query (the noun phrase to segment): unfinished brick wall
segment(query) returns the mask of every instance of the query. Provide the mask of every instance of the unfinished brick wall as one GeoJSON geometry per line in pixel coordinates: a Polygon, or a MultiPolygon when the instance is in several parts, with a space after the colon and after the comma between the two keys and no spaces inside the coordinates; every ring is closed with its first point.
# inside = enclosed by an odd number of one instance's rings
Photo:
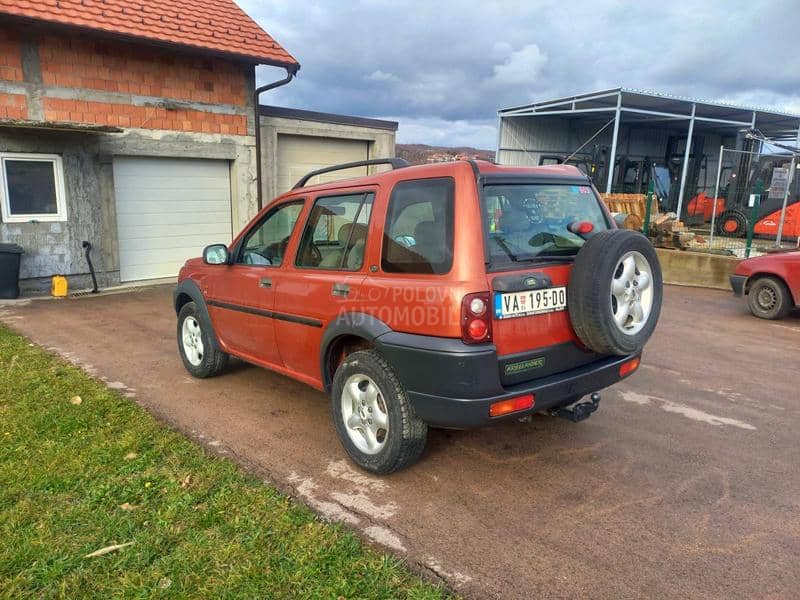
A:
{"type": "Polygon", "coordinates": [[[218,114],[194,110],[169,110],[157,107],[106,103],[54,98],[45,98],[43,102],[46,121],[91,123],[129,128],[137,128],[240,135],[246,135],[246,117],[239,115],[218,114]]]}
{"type": "MultiPolygon", "coordinates": [[[[11,82],[22,82],[24,78],[23,74],[21,44],[19,37],[12,31],[0,29],[0,80],[11,82]]],[[[0,93],[0,119],[6,118],[15,119],[26,119],[28,115],[26,95],[17,93],[0,93]]]]}
{"type": "Polygon", "coordinates": [[[20,39],[15,33],[7,29],[0,29],[0,80],[16,82],[23,81],[22,57],[20,39]]]}
{"type": "Polygon", "coordinates": [[[147,45],[98,39],[88,35],[35,34],[25,38],[7,27],[0,27],[0,83],[17,83],[30,88],[22,94],[12,86],[0,91],[0,118],[26,119],[34,113],[46,121],[72,122],[134,128],[237,135],[247,135],[252,66],[213,58],[197,57],[147,45]],[[23,47],[26,43],[35,48],[36,64],[23,66],[23,47]],[[30,102],[36,102],[36,111],[28,111],[30,102]]]}
{"type": "Polygon", "coordinates": [[[39,57],[44,85],[91,89],[214,104],[246,105],[246,74],[243,67],[217,59],[194,58],[171,54],[167,50],[145,48],[129,43],[119,43],[81,38],[48,36],[39,39],[39,57]]]}

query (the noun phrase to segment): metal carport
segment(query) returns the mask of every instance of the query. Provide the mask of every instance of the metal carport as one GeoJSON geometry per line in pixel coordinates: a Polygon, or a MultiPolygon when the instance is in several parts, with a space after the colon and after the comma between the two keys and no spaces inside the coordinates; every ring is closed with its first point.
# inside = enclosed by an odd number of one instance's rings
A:
{"type": "MultiPolygon", "coordinates": [[[[666,135],[685,137],[677,210],[679,215],[684,200],[693,139],[702,134],[718,138],[720,143],[707,145],[712,150],[721,146],[734,148],[740,145],[745,131],[754,129],[769,139],[800,144],[800,115],[772,110],[706,101],[626,88],[616,88],[502,109],[498,111],[498,137],[496,159],[499,164],[538,165],[544,155],[551,153],[571,155],[590,142],[601,142],[609,145],[608,165],[615,166],[624,131],[630,151],[632,131],[639,135],[631,154],[661,157],[666,150],[666,135]]],[[[616,168],[609,168],[603,184],[606,192],[611,192],[616,168]]]]}

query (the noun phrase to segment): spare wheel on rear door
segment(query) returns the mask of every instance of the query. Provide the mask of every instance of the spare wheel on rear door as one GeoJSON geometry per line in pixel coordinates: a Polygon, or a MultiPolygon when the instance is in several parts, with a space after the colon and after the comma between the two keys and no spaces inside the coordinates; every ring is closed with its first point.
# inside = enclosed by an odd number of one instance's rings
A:
{"type": "Polygon", "coordinates": [[[659,317],[662,301],[662,274],[656,252],[647,238],[635,231],[614,229],[600,232],[588,239],[576,257],[570,278],[568,293],[568,309],[573,329],[582,342],[590,349],[603,354],[625,355],[640,352],[654,331],[659,317]]]}

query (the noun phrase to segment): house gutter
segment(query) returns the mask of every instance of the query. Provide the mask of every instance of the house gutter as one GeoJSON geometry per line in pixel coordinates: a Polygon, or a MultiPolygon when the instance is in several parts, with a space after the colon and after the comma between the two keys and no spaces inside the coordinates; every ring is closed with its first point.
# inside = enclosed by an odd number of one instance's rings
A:
{"type": "Polygon", "coordinates": [[[280,80],[259,87],[254,91],[255,131],[257,173],[256,177],[257,183],[257,205],[259,212],[263,207],[262,156],[262,151],[260,121],[260,95],[265,92],[288,84],[295,76],[301,65],[296,64],[291,66],[284,66],[288,76],[280,80]]]}

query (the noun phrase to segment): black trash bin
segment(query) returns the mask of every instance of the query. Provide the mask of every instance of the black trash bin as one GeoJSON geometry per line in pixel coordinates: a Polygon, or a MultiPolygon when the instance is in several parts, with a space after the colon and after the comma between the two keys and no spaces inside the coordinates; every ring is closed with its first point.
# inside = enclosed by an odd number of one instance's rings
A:
{"type": "Polygon", "coordinates": [[[0,244],[0,299],[14,299],[19,297],[19,281],[20,263],[21,255],[25,252],[22,248],[15,244],[0,244]]]}

